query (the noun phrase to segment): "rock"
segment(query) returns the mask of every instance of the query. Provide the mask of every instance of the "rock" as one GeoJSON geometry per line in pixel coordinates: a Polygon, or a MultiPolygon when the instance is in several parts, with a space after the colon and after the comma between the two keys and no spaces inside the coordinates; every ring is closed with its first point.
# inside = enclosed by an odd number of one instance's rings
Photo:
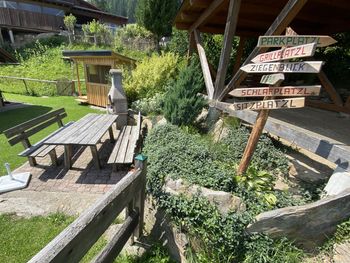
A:
{"type": "Polygon", "coordinates": [[[149,131],[150,130],[153,128],[153,125],[151,120],[147,118],[144,118],[142,121],[142,126],[141,124],[142,129],[145,128],[149,131]]]}
{"type": "Polygon", "coordinates": [[[164,191],[172,195],[176,195],[183,194],[188,197],[192,197],[198,193],[207,199],[214,205],[216,205],[218,209],[222,215],[226,215],[229,211],[233,211],[240,212],[245,211],[246,207],[241,198],[235,196],[230,193],[222,191],[217,191],[203,187],[195,185],[190,186],[185,184],[183,180],[181,179],[174,180],[170,178],[167,178],[164,187],[164,191]]]}
{"type": "Polygon", "coordinates": [[[214,141],[217,142],[226,137],[229,131],[229,130],[225,125],[222,119],[219,119],[213,126],[209,133],[213,136],[214,141]]]}
{"type": "Polygon", "coordinates": [[[335,232],[337,225],[350,217],[350,190],[347,190],[336,196],[328,197],[316,202],[302,206],[288,207],[274,210],[262,213],[257,216],[255,222],[249,225],[247,229],[248,233],[258,233],[262,232],[267,234],[273,238],[287,237],[307,249],[311,249],[322,244],[325,240],[335,232]]]}
{"type": "Polygon", "coordinates": [[[290,189],[290,186],[285,182],[281,176],[278,176],[276,181],[274,187],[275,190],[286,191],[290,189]]]}
{"type": "Polygon", "coordinates": [[[350,252],[349,254],[350,248],[350,242],[345,242],[347,243],[339,244],[335,244],[334,249],[333,263],[349,263],[350,261],[350,252]]]}
{"type": "Polygon", "coordinates": [[[350,172],[347,171],[338,166],[335,170],[333,174],[330,178],[327,184],[324,189],[326,193],[327,196],[330,196],[337,195],[345,190],[350,188],[350,172]]]}
{"type": "Polygon", "coordinates": [[[201,113],[200,113],[196,119],[196,122],[202,122],[206,120],[208,114],[208,110],[204,108],[201,113]]]}

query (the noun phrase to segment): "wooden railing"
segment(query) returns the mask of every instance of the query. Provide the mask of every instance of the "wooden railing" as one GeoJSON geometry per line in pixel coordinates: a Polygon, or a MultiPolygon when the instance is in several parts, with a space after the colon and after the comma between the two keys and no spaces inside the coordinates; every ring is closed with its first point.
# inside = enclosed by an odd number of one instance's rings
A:
{"type": "Polygon", "coordinates": [[[119,214],[126,208],[126,218],[120,229],[112,239],[98,255],[94,258],[92,262],[113,262],[114,260],[130,237],[133,243],[134,237],[139,238],[142,234],[145,195],[146,173],[146,158],[139,154],[135,159],[136,170],[132,173],[130,173],[120,180],[111,191],[107,193],[97,202],[82,214],[53,240],[29,261],[31,263],[55,262],[60,263],[79,262],[94,244],[112,223],[119,214]]]}

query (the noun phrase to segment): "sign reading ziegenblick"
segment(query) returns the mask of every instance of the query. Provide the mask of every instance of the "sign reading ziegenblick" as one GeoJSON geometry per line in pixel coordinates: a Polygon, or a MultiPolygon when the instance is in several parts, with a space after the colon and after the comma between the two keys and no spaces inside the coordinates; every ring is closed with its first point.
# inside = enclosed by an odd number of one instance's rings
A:
{"type": "Polygon", "coordinates": [[[317,47],[323,47],[328,46],[337,42],[337,41],[332,38],[333,37],[325,36],[319,36],[298,35],[294,36],[260,36],[258,42],[257,46],[260,47],[275,47],[290,46],[294,46],[303,45],[311,43],[317,43],[317,47]]]}
{"type": "Polygon", "coordinates": [[[319,73],[321,69],[321,67],[323,63],[322,61],[313,61],[311,62],[288,62],[270,63],[266,63],[248,64],[240,68],[242,70],[248,73],[319,73]]]}
{"type": "Polygon", "coordinates": [[[272,109],[293,108],[300,108],[305,106],[305,99],[304,97],[302,98],[295,98],[283,99],[267,100],[257,101],[241,102],[237,102],[231,105],[230,108],[235,111],[246,110],[253,110],[272,109]]]}
{"type": "Polygon", "coordinates": [[[298,97],[309,96],[314,96],[319,95],[321,89],[321,85],[315,85],[311,86],[301,86],[293,87],[295,86],[273,87],[259,87],[239,88],[234,90],[229,93],[231,96],[240,97],[254,97],[277,96],[294,96],[298,97]]]}
{"type": "Polygon", "coordinates": [[[295,58],[300,58],[304,57],[313,56],[316,48],[316,43],[312,43],[310,44],[302,45],[278,50],[266,53],[260,54],[252,59],[252,62],[257,63],[271,62],[276,61],[295,58]]]}

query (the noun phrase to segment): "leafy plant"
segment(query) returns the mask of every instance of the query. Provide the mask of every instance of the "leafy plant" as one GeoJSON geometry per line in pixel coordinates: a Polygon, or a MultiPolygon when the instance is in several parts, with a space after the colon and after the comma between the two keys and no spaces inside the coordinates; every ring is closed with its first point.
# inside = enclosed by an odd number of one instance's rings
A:
{"type": "Polygon", "coordinates": [[[66,27],[70,34],[69,35],[69,42],[71,45],[72,41],[71,38],[71,34],[75,35],[74,34],[74,28],[77,21],[76,17],[74,15],[70,14],[69,15],[64,17],[64,23],[66,27]]]}
{"type": "Polygon", "coordinates": [[[164,104],[163,110],[165,118],[171,123],[175,125],[189,125],[193,123],[205,105],[205,100],[200,96],[196,94],[203,89],[203,78],[197,66],[193,62],[189,66],[182,69],[173,85],[168,91],[165,95],[164,104]]]}
{"type": "Polygon", "coordinates": [[[162,106],[164,99],[164,94],[156,93],[153,97],[149,98],[144,98],[133,102],[131,106],[131,108],[135,110],[136,111],[140,111],[143,115],[160,114],[162,111],[162,106]]]}
{"type": "Polygon", "coordinates": [[[265,171],[258,170],[255,166],[249,166],[246,172],[246,173],[241,176],[236,176],[235,178],[237,182],[240,186],[246,188],[248,192],[249,191],[253,191],[261,193],[263,192],[270,191],[273,189],[275,178],[273,175],[265,171]]]}

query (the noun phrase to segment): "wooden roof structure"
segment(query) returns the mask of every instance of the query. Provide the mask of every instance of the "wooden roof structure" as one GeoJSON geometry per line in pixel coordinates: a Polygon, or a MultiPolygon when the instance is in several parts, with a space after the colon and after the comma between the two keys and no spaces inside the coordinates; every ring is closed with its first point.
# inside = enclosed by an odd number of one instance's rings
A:
{"type": "MultiPolygon", "coordinates": [[[[289,26],[293,28],[299,34],[313,34],[324,35],[348,31],[350,30],[350,1],[346,0],[338,0],[334,1],[324,0],[309,0],[295,17],[289,26]]],[[[200,32],[220,34],[224,33],[229,7],[229,0],[184,0],[178,13],[175,19],[175,24],[177,28],[191,31],[196,27],[200,32]]],[[[236,35],[249,37],[264,35],[267,30],[289,0],[242,0],[240,6],[236,30],[236,35]]]]}

